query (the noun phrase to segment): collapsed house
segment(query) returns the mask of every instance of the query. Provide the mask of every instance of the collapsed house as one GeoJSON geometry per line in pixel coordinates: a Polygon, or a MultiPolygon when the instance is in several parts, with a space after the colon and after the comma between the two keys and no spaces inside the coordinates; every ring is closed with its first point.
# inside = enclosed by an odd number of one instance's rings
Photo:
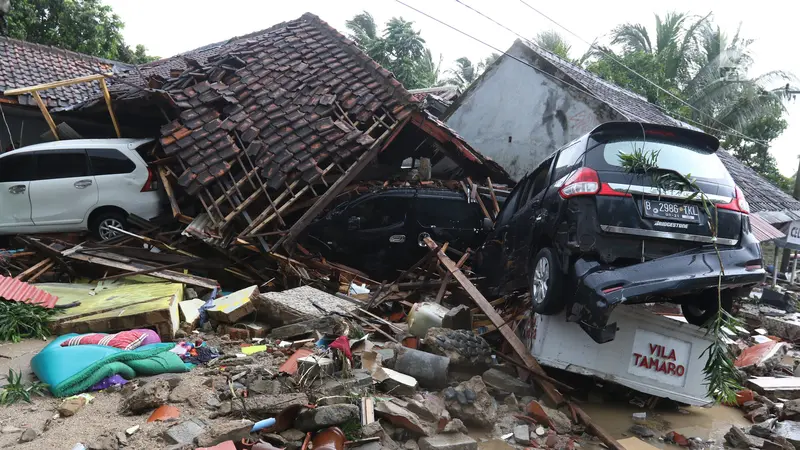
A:
{"type": "MultiPolygon", "coordinates": [[[[564,60],[549,52],[518,39],[505,54],[499,58],[455,101],[446,114],[444,121],[506,169],[515,180],[536,167],[545,156],[603,123],[611,121],[638,121],[689,128],[694,128],[669,116],[645,98],[602,79],[596,75],[564,60]]],[[[770,183],[727,151],[720,149],[717,154],[749,202],[752,213],[750,217],[755,234],[762,242],[784,236],[774,226],[800,218],[800,202],[770,183]]]]}
{"type": "MultiPolygon", "coordinates": [[[[447,179],[471,178],[506,183],[511,180],[500,166],[481,155],[452,130],[418,105],[391,73],[377,64],[353,43],[316,16],[307,13],[300,18],[257,32],[141,66],[116,80],[110,88],[121,123],[126,116],[142,116],[140,134],[149,131],[160,136],[161,147],[155,155],[161,176],[169,194],[174,217],[202,217],[204,234],[217,237],[219,245],[256,241],[264,251],[293,242],[309,223],[349,184],[364,179],[387,179],[397,175],[405,159],[431,158],[432,178],[447,179]],[[303,207],[305,212],[293,221],[286,219],[303,207]],[[159,128],[146,130],[146,126],[160,121],[159,128]]],[[[85,102],[75,111],[84,114],[102,113],[103,106],[99,97],[85,102]]]]}

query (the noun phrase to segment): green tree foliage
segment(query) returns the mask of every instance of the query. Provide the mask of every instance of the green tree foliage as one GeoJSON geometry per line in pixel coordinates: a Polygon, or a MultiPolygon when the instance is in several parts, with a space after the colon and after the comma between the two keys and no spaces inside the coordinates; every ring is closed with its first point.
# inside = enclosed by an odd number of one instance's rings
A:
{"type": "Polygon", "coordinates": [[[726,148],[730,149],[748,165],[782,188],[787,185],[787,179],[779,174],[774,159],[768,153],[769,142],[778,137],[786,127],[783,116],[786,112],[781,92],[766,89],[779,80],[791,80],[792,76],[779,70],[755,77],[748,74],[753,61],[749,51],[752,40],[741,38],[738,30],[730,36],[713,24],[710,15],[699,17],[681,13],[670,13],[663,16],[655,15],[654,35],[642,24],[622,24],[612,30],[611,47],[594,46],[591,60],[586,67],[606,79],[640,94],[653,103],[662,106],[679,119],[689,121],[721,139],[726,148]],[[625,68],[623,64],[669,92],[665,92],[625,68]],[[741,138],[741,134],[751,137],[759,142],[741,138]]]}
{"type": "Polygon", "coordinates": [[[445,71],[446,78],[440,80],[437,84],[442,85],[452,85],[458,87],[459,91],[463,91],[481,75],[486,68],[499,58],[500,54],[496,53],[492,54],[474,64],[469,58],[465,57],[458,58],[455,62],[455,66],[445,71]]]}
{"type": "Polygon", "coordinates": [[[413,22],[394,17],[386,23],[383,33],[379,34],[377,25],[372,15],[367,12],[363,12],[348,20],[345,24],[350,33],[350,37],[372,58],[388,70],[408,89],[426,88],[435,85],[439,72],[439,63],[435,62],[430,51],[420,33],[413,28],[413,22]]]}
{"type": "Polygon", "coordinates": [[[568,61],[572,61],[569,55],[571,47],[565,39],[558,33],[552,30],[547,30],[539,33],[533,38],[533,42],[538,46],[568,61]]]}
{"type": "Polygon", "coordinates": [[[103,4],[101,0],[13,0],[7,19],[9,36],[15,38],[40,44],[49,45],[102,58],[110,59],[128,63],[143,63],[158,59],[147,55],[145,47],[138,44],[133,50],[125,43],[121,33],[124,23],[113,11],[111,7],[103,4]]]}

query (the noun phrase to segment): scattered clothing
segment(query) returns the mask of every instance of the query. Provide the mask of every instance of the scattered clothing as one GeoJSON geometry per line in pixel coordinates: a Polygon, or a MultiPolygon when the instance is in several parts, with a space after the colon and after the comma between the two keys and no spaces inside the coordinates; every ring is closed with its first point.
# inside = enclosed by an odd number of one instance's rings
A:
{"type": "Polygon", "coordinates": [[[129,382],[119,375],[115,374],[104,379],[99,382],[93,386],[88,390],[95,391],[107,389],[115,385],[124,385],[129,382]]]}
{"type": "Polygon", "coordinates": [[[139,331],[124,331],[116,334],[94,333],[79,335],[66,340],[60,345],[64,347],[83,345],[97,345],[113,347],[123,350],[133,350],[141,346],[147,337],[147,334],[139,331]]]}
{"type": "Polygon", "coordinates": [[[334,349],[340,350],[351,362],[352,360],[352,355],[348,338],[345,336],[340,336],[334,340],[329,346],[329,348],[334,349]]]}

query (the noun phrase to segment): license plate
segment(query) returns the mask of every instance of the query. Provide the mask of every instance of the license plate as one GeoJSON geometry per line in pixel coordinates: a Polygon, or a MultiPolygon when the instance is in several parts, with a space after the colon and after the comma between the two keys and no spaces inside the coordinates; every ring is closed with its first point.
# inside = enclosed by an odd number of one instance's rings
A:
{"type": "Polygon", "coordinates": [[[644,199],[644,215],[647,217],[661,219],[684,222],[700,223],[700,210],[697,205],[644,199]]]}

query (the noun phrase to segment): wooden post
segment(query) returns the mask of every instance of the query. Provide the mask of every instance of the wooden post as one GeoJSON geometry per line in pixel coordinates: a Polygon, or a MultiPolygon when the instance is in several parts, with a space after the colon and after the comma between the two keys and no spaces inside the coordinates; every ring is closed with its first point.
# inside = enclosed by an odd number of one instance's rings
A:
{"type": "MultiPolygon", "coordinates": [[[[448,271],[443,278],[442,283],[435,299],[435,303],[441,303],[441,301],[452,276],[450,272],[448,271]]],[[[465,262],[468,258],[470,254],[470,249],[468,248],[464,253],[455,266],[460,269],[465,262]]]]}
{"type": "Polygon", "coordinates": [[[30,92],[36,102],[56,140],[60,140],[57,130],[56,126],[45,104],[37,91],[30,92]]]}
{"type": "Polygon", "coordinates": [[[476,186],[469,176],[467,180],[470,186],[470,188],[473,198],[476,200],[485,216],[490,220],[494,220],[492,215],[488,211],[481,198],[476,186]]]}
{"type": "Polygon", "coordinates": [[[121,133],[119,127],[112,105],[110,94],[108,90],[107,85],[104,78],[100,78],[99,81],[102,92],[113,124],[117,137],[121,139],[121,133]]]}
{"type": "Polygon", "coordinates": [[[163,166],[157,167],[158,173],[168,197],[174,218],[181,216],[181,212],[173,191],[172,187],[167,177],[166,170],[163,166]]]}
{"type": "MultiPolygon", "coordinates": [[[[451,259],[447,257],[444,253],[432,239],[425,238],[426,245],[434,252],[442,263],[484,313],[498,329],[502,335],[525,365],[533,373],[547,376],[538,362],[530,353],[526,346],[487,300],[461,271],[451,259]]],[[[573,410],[582,423],[599,438],[601,442],[611,449],[616,450],[626,450],[617,441],[591,420],[587,414],[576,405],[566,401],[551,383],[543,379],[534,377],[550,400],[558,407],[566,405],[573,410]]]]}
{"type": "Polygon", "coordinates": [[[491,179],[491,178],[487,177],[487,181],[491,197],[496,214],[499,214],[500,210],[500,209],[495,193],[491,179]]]}
{"type": "Polygon", "coordinates": [[[772,288],[775,288],[777,281],[777,274],[779,269],[777,264],[778,262],[778,247],[776,244],[774,250],[773,267],[772,282],[771,284],[772,288]]]}

